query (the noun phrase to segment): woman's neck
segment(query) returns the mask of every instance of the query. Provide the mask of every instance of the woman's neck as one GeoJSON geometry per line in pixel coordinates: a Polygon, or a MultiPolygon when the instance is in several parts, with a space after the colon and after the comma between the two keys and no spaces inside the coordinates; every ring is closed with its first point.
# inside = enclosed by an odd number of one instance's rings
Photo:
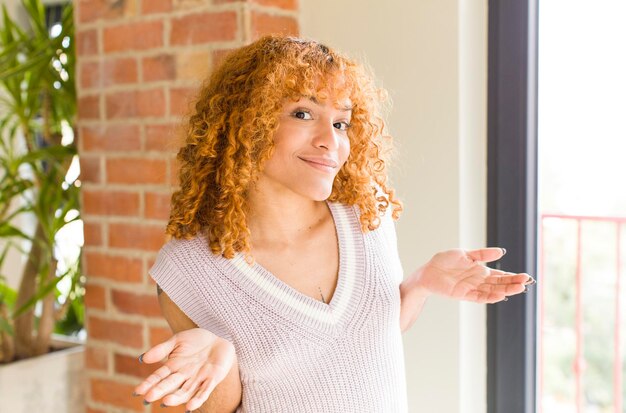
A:
{"type": "Polygon", "coordinates": [[[330,213],[325,201],[317,201],[306,198],[298,194],[291,192],[274,193],[270,194],[266,191],[251,190],[248,195],[248,204],[247,225],[251,232],[251,240],[253,244],[268,243],[274,245],[293,244],[308,238],[328,219],[330,213]]]}

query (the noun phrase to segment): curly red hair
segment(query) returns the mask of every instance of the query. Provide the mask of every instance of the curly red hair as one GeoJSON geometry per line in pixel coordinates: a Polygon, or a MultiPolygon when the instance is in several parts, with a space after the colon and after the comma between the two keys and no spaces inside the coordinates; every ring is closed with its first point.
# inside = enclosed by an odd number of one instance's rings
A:
{"type": "Polygon", "coordinates": [[[317,42],[290,37],[266,36],[229,54],[205,81],[199,92],[185,132],[185,141],[177,156],[180,166],[179,174],[180,188],[172,196],[171,213],[166,232],[175,238],[191,238],[202,231],[206,233],[211,250],[231,259],[236,252],[250,253],[249,230],[246,224],[247,190],[257,179],[265,162],[273,154],[273,138],[285,100],[309,96],[323,101],[330,90],[336,96],[349,98],[352,104],[352,116],[348,133],[351,147],[349,157],[335,178],[329,201],[359,206],[362,231],[375,230],[380,224],[380,216],[392,203],[394,219],[398,219],[403,206],[387,183],[386,161],[391,149],[391,137],[384,133],[385,126],[381,112],[386,96],[385,90],[375,86],[373,78],[363,66],[317,42]]]}

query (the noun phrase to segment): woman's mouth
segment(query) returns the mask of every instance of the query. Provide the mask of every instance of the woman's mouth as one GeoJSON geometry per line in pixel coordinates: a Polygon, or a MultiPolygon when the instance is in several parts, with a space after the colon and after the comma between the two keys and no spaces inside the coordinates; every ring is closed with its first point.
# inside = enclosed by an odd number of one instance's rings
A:
{"type": "Polygon", "coordinates": [[[318,170],[326,172],[334,172],[338,164],[334,161],[329,159],[306,158],[298,157],[305,162],[310,166],[318,170]]]}

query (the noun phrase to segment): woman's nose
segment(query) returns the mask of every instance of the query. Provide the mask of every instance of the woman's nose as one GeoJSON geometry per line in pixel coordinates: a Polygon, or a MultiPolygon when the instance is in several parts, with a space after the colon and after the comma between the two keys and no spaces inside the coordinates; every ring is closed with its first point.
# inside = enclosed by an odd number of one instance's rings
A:
{"type": "Polygon", "coordinates": [[[338,147],[338,142],[337,129],[330,123],[320,122],[319,126],[316,132],[313,143],[317,147],[323,147],[329,150],[336,150],[338,147]]]}

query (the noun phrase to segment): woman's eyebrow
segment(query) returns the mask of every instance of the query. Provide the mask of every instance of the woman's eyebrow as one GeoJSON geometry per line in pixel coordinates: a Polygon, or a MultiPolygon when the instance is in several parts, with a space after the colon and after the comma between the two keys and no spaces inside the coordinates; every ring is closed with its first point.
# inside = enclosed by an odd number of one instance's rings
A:
{"type": "MultiPolygon", "coordinates": [[[[322,106],[321,105],[315,96],[302,96],[303,99],[305,99],[309,100],[313,103],[318,106],[322,106]]],[[[347,112],[353,110],[353,107],[350,105],[346,105],[342,107],[338,107],[339,110],[347,112]]]]}

